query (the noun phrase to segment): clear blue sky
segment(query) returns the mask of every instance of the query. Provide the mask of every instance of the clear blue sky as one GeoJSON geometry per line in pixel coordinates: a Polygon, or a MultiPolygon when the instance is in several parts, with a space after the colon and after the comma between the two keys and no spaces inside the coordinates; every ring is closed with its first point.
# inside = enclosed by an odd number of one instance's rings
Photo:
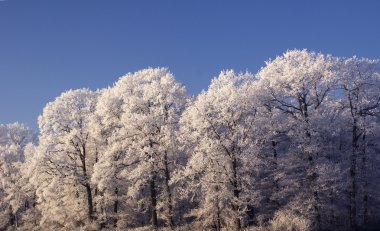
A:
{"type": "Polygon", "coordinates": [[[211,78],[224,69],[232,68],[238,71],[248,71],[255,72],[264,65],[264,61],[281,54],[288,49],[304,48],[340,56],[350,56],[355,55],[373,58],[380,58],[380,0],[371,1],[301,0],[297,1],[287,0],[254,0],[248,1],[192,0],[152,1],[102,0],[0,0],[0,123],[23,122],[37,130],[37,117],[42,111],[44,105],[66,90],[87,87],[93,89],[102,88],[112,84],[125,73],[147,67],[165,66],[170,68],[180,82],[186,85],[190,94],[195,94],[207,88],[211,78]]]}

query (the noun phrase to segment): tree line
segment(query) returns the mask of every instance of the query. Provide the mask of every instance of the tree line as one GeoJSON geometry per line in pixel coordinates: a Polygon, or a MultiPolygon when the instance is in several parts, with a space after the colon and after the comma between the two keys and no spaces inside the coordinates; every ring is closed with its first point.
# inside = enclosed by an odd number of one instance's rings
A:
{"type": "Polygon", "coordinates": [[[167,68],[147,68],[121,77],[113,86],[95,91],[87,89],[69,90],[47,104],[38,119],[39,134],[20,123],[0,125],[0,230],[242,230],[376,230],[380,225],[380,186],[379,182],[380,126],[380,74],[377,60],[356,57],[344,58],[303,50],[291,50],[266,63],[256,74],[235,72],[231,70],[223,71],[212,80],[208,89],[195,96],[189,96],[184,88],[167,68]]]}

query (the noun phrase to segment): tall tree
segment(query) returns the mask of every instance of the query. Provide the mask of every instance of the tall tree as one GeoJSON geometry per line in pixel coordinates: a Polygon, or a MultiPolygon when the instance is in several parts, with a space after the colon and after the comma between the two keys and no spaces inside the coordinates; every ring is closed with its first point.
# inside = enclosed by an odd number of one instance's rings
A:
{"type": "MultiPolygon", "coordinates": [[[[282,56],[267,62],[265,67],[261,69],[257,76],[260,82],[260,87],[268,96],[268,100],[271,104],[274,110],[278,110],[288,115],[288,119],[285,121],[291,129],[288,134],[292,141],[292,147],[295,148],[294,152],[299,154],[296,156],[300,161],[298,167],[298,172],[302,174],[295,179],[300,181],[303,194],[301,197],[304,202],[311,201],[311,211],[303,211],[312,215],[316,231],[321,229],[321,197],[319,189],[318,179],[322,173],[318,172],[319,155],[318,144],[316,138],[318,132],[315,126],[314,120],[320,116],[320,111],[329,95],[336,83],[336,77],[335,66],[337,62],[336,58],[318,53],[310,52],[306,50],[293,50],[287,52],[282,56]]],[[[297,160],[293,159],[293,167],[297,160]]]]}
{"type": "Polygon", "coordinates": [[[211,84],[206,92],[202,92],[187,109],[181,121],[181,126],[183,142],[187,143],[190,158],[185,169],[178,175],[178,179],[185,179],[190,198],[196,196],[197,207],[190,213],[197,218],[201,227],[205,229],[214,228],[219,231],[223,228],[238,230],[242,227],[246,212],[249,206],[255,204],[255,187],[254,189],[256,159],[253,147],[253,138],[254,134],[252,125],[255,118],[255,107],[251,89],[253,78],[252,74],[236,74],[232,71],[225,71],[212,80],[211,84]]]}
{"type": "MultiPolygon", "coordinates": [[[[108,91],[102,95],[99,101],[98,109],[106,128],[110,127],[113,132],[108,138],[109,149],[101,155],[97,169],[97,175],[102,176],[102,166],[110,160],[114,163],[112,172],[106,175],[109,179],[117,177],[124,177],[129,184],[128,195],[136,204],[136,208],[145,208],[148,200],[150,205],[146,208],[150,213],[151,226],[156,230],[159,225],[159,218],[163,219],[169,227],[174,227],[173,214],[173,196],[170,182],[171,174],[175,166],[175,162],[178,157],[176,135],[178,128],[178,122],[186,103],[186,93],[185,89],[166,68],[149,68],[134,73],[130,73],[123,77],[108,91]],[[163,210],[165,213],[159,214],[159,210],[163,210]],[[116,108],[111,105],[118,105],[116,108]]],[[[105,181],[109,182],[106,177],[105,181]]]]}
{"type": "Polygon", "coordinates": [[[358,209],[357,204],[359,201],[362,206],[362,215],[363,219],[362,223],[364,227],[369,225],[368,194],[368,178],[367,174],[369,153],[370,149],[368,143],[368,139],[372,139],[370,131],[380,114],[380,76],[377,65],[379,61],[362,58],[353,57],[348,59],[341,59],[340,77],[339,85],[344,92],[344,97],[342,100],[342,106],[346,111],[346,115],[349,119],[351,126],[351,146],[350,165],[349,169],[350,175],[349,197],[350,203],[350,226],[351,230],[358,230],[357,213],[358,209]],[[361,199],[358,199],[358,189],[362,189],[361,199]],[[360,157],[361,162],[360,171],[359,170],[358,161],[360,157]]]}
{"type": "Polygon", "coordinates": [[[100,93],[96,107],[95,113],[91,116],[91,128],[97,143],[96,162],[94,166],[94,171],[91,180],[98,190],[96,193],[95,198],[99,215],[99,221],[103,227],[108,225],[118,226],[120,214],[131,216],[131,211],[121,210],[123,202],[120,195],[125,195],[128,187],[128,183],[120,174],[125,167],[124,160],[127,148],[124,137],[118,135],[123,128],[120,121],[123,111],[122,106],[124,102],[122,94],[116,90],[116,85],[112,88],[103,89],[100,93]]]}
{"type": "MultiPolygon", "coordinates": [[[[81,205],[75,209],[80,214],[82,214],[80,206],[85,206],[86,216],[89,221],[95,218],[93,203],[93,189],[90,180],[92,169],[95,159],[95,145],[90,131],[89,124],[90,116],[94,111],[97,94],[85,89],[67,91],[53,101],[47,104],[39,118],[40,136],[40,141],[38,149],[42,156],[41,170],[50,181],[44,183],[39,187],[41,200],[47,200],[53,204],[60,203],[61,199],[56,197],[62,196],[62,200],[66,200],[63,204],[71,204],[76,207],[75,202],[81,205]]],[[[64,209],[72,210],[68,207],[63,206],[57,213],[61,213],[61,223],[76,213],[64,209]]],[[[75,219],[79,226],[86,218],[79,215],[75,219]]],[[[45,214],[46,217],[51,214],[45,214]]],[[[62,207],[57,204],[55,206],[62,207]]]]}

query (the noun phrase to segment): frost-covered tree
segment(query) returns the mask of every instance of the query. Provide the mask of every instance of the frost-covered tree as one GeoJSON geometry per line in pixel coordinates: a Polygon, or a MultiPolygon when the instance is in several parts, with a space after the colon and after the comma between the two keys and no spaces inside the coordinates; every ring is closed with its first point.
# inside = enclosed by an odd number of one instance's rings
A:
{"type": "Polygon", "coordinates": [[[120,176],[120,172],[126,167],[123,163],[123,159],[126,149],[123,137],[117,136],[117,132],[122,128],[120,120],[123,111],[121,107],[123,103],[123,99],[121,95],[111,87],[100,91],[95,111],[91,118],[91,128],[95,139],[97,143],[96,158],[93,174],[91,180],[96,187],[95,200],[98,213],[98,222],[103,226],[108,226],[112,221],[115,227],[122,216],[130,215],[130,212],[126,211],[127,208],[121,209],[122,205],[126,199],[121,196],[127,193],[127,182],[120,176]]]}
{"type": "Polygon", "coordinates": [[[184,143],[188,146],[189,160],[185,169],[177,175],[178,180],[185,180],[187,194],[198,205],[189,213],[197,218],[200,228],[207,229],[214,228],[218,230],[222,228],[239,230],[242,226],[248,208],[255,203],[255,167],[257,163],[254,148],[254,129],[252,125],[255,119],[255,107],[252,95],[252,85],[253,77],[250,73],[236,74],[232,71],[224,71],[218,77],[213,79],[207,91],[201,93],[186,110],[181,121],[181,136],[184,143]]]}
{"type": "Polygon", "coordinates": [[[41,222],[47,225],[53,225],[58,228],[62,227],[71,228],[81,225],[95,218],[93,200],[93,196],[94,190],[90,181],[91,176],[95,159],[96,146],[91,134],[89,125],[90,115],[94,112],[97,94],[86,89],[78,89],[65,92],[53,101],[47,104],[39,118],[39,126],[40,130],[39,143],[36,158],[39,158],[38,175],[38,185],[37,189],[38,201],[43,217],[41,222]],[[73,226],[66,226],[69,224],[73,226]]]}
{"type": "Polygon", "coordinates": [[[310,214],[314,223],[316,231],[321,229],[321,185],[319,181],[323,174],[328,174],[322,170],[330,169],[321,157],[320,145],[317,137],[320,136],[316,122],[322,114],[323,108],[336,84],[336,67],[337,59],[329,56],[304,50],[293,50],[287,52],[282,56],[267,62],[265,67],[261,69],[257,76],[260,88],[267,96],[265,100],[267,105],[274,110],[278,110],[287,115],[286,120],[279,122],[286,123],[289,128],[287,136],[291,139],[290,150],[293,155],[289,156],[291,161],[292,173],[297,174],[295,180],[299,186],[299,193],[291,205],[292,207],[301,209],[303,214],[310,214]]]}
{"type": "Polygon", "coordinates": [[[99,99],[97,110],[102,126],[98,133],[105,138],[106,150],[100,154],[100,158],[96,168],[95,181],[101,182],[100,189],[118,189],[123,183],[128,185],[127,192],[128,200],[134,206],[134,210],[143,217],[147,217],[144,211],[149,212],[148,218],[155,229],[159,226],[159,218],[165,221],[168,226],[173,227],[173,202],[172,187],[170,183],[171,174],[175,166],[179,154],[176,135],[178,128],[178,122],[187,100],[185,88],[175,80],[174,76],[165,68],[148,68],[122,77],[112,88],[105,90],[99,99]]]}
{"type": "Polygon", "coordinates": [[[30,201],[28,197],[25,194],[23,188],[25,181],[22,180],[23,176],[25,157],[25,148],[28,143],[36,142],[36,135],[31,129],[24,125],[19,123],[14,123],[12,124],[0,125],[0,229],[5,230],[9,227],[18,227],[25,223],[22,216],[28,210],[30,201]]]}
{"type": "Polygon", "coordinates": [[[38,144],[34,143],[29,143],[25,148],[24,152],[25,160],[21,166],[22,172],[21,170],[22,177],[17,181],[21,184],[20,191],[27,200],[24,205],[27,209],[22,216],[23,223],[20,230],[27,230],[36,231],[40,230],[44,227],[40,225],[41,217],[41,213],[37,205],[37,196],[36,192],[38,183],[37,177],[39,176],[38,165],[39,167],[39,160],[37,150],[36,148],[38,144]]]}
{"type": "Polygon", "coordinates": [[[283,190],[286,185],[284,179],[285,173],[289,165],[289,161],[285,158],[290,141],[290,137],[288,135],[289,130],[291,129],[285,121],[288,119],[288,115],[273,107],[272,102],[268,97],[267,91],[263,90],[260,85],[260,82],[256,81],[253,84],[253,88],[256,105],[256,116],[255,123],[251,126],[254,126],[256,142],[254,144],[261,162],[256,188],[260,190],[260,206],[258,207],[259,211],[254,212],[249,223],[251,225],[256,223],[260,224],[267,223],[274,215],[274,213],[287,203],[289,199],[289,194],[287,190],[283,190]]]}
{"type": "Polygon", "coordinates": [[[379,61],[354,57],[341,60],[339,72],[340,76],[339,86],[343,91],[340,103],[342,108],[345,110],[344,115],[348,120],[347,121],[350,125],[347,133],[351,138],[351,147],[349,159],[349,191],[350,223],[351,230],[357,230],[359,224],[365,227],[369,225],[369,201],[373,202],[376,197],[373,193],[374,189],[369,187],[370,183],[368,173],[369,168],[368,164],[371,162],[375,163],[378,153],[377,144],[378,134],[376,134],[379,125],[378,120],[380,113],[380,74],[377,66],[379,61]],[[361,211],[360,217],[362,217],[362,221],[358,222],[358,211],[361,211]],[[357,207],[358,202],[361,206],[357,207]]]}

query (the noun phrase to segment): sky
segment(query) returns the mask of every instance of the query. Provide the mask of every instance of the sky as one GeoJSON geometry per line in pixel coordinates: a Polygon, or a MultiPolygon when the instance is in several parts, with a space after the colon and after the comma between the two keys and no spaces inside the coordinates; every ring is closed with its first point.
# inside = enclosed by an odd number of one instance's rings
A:
{"type": "Polygon", "coordinates": [[[375,59],[380,58],[380,1],[358,0],[241,0],[237,1],[209,0],[150,0],[4,0],[0,0],[0,123],[22,122],[37,130],[37,119],[46,103],[53,100],[63,92],[70,89],[87,88],[94,90],[112,85],[124,74],[148,67],[168,67],[178,80],[186,86],[190,94],[194,95],[207,88],[212,78],[218,75],[221,70],[230,69],[255,73],[264,65],[266,60],[282,54],[289,49],[307,49],[339,56],[362,56],[375,59]]]}

